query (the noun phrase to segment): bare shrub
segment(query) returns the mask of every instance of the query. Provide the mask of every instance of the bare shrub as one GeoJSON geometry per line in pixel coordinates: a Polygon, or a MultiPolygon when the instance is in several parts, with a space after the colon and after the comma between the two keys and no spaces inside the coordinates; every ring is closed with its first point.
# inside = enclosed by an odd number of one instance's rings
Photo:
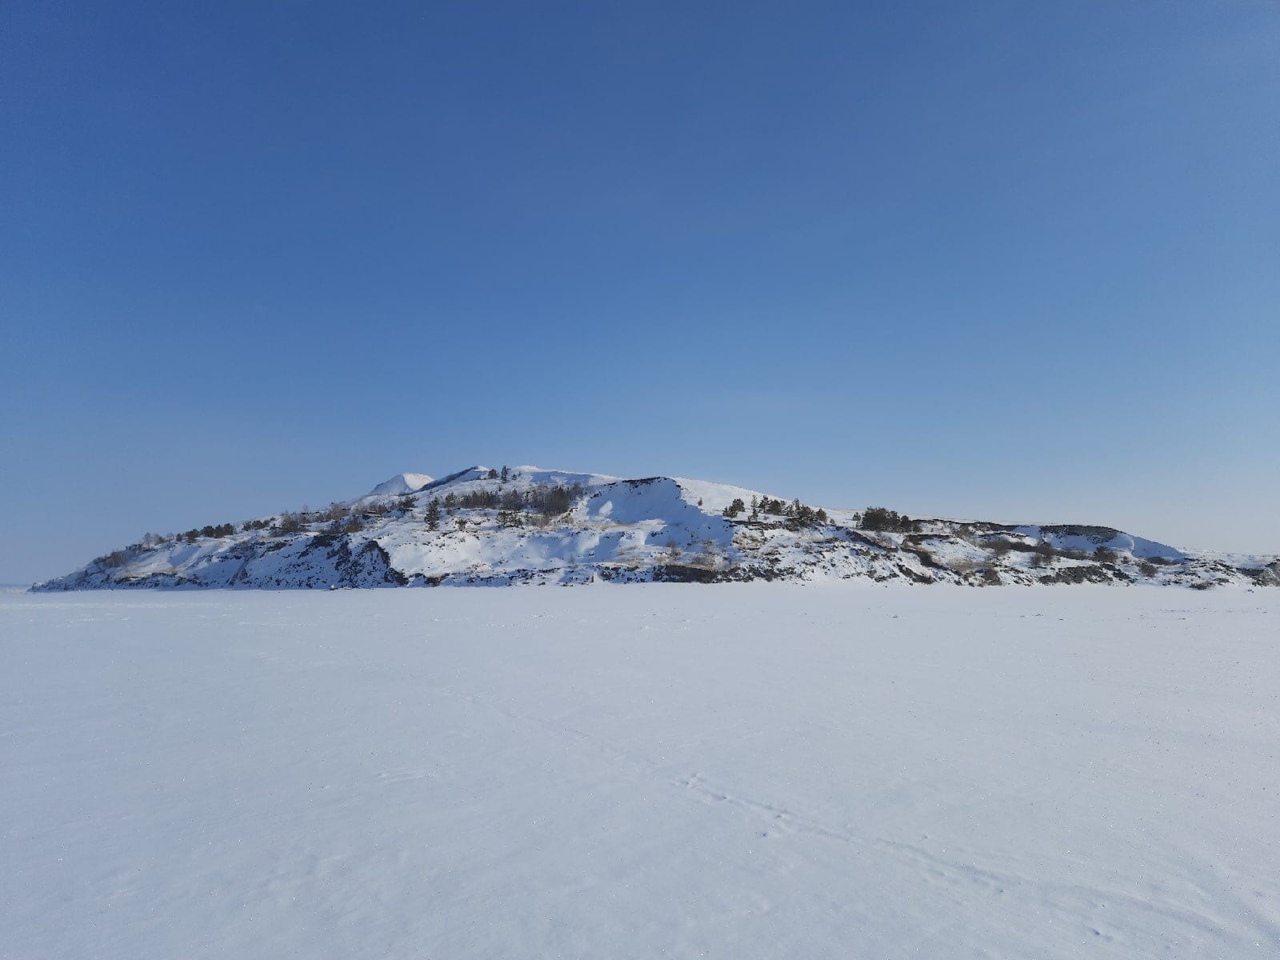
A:
{"type": "Polygon", "coordinates": [[[359,532],[364,529],[365,523],[360,517],[354,516],[350,516],[344,519],[335,521],[333,527],[334,532],[347,535],[359,532]]]}
{"type": "Polygon", "coordinates": [[[292,534],[301,531],[304,526],[303,518],[300,514],[286,511],[280,515],[275,527],[276,532],[282,535],[292,534]]]}
{"type": "Polygon", "coordinates": [[[351,507],[335,502],[323,509],[317,512],[317,518],[322,521],[331,522],[344,519],[351,514],[351,507]]]}

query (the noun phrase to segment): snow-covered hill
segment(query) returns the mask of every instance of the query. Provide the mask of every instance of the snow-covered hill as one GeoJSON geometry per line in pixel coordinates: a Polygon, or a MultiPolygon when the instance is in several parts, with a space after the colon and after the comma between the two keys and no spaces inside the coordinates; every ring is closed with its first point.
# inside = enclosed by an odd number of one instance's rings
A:
{"type": "Polygon", "coordinates": [[[429,475],[417,473],[401,473],[375,486],[369,496],[401,495],[416,492],[432,482],[433,478],[429,475]]]}
{"type": "Polygon", "coordinates": [[[99,558],[67,576],[36,585],[37,590],[160,587],[315,588],[453,584],[480,585],[667,581],[810,580],[855,578],[978,585],[1148,582],[1206,587],[1218,584],[1280,585],[1280,558],[1194,555],[1104,526],[1023,525],[900,517],[889,511],[822,510],[746,488],[681,478],[629,479],[524,466],[498,469],[477,466],[434,480],[425,474],[401,473],[361,496],[318,511],[284,514],[146,540],[99,558]]]}

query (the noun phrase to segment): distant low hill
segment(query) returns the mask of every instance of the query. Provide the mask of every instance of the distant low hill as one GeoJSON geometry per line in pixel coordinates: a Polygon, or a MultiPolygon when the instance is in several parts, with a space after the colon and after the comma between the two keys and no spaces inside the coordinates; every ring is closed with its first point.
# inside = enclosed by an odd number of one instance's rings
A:
{"type": "Polygon", "coordinates": [[[1108,527],[1081,525],[1026,525],[907,517],[880,506],[858,511],[822,508],[735,486],[673,477],[631,479],[522,466],[512,469],[475,466],[439,479],[416,473],[399,474],[362,496],[315,511],[282,514],[204,527],[174,536],[151,537],[98,558],[73,573],[33,586],[40,591],[129,588],[307,588],[451,585],[571,584],[598,581],[618,582],[872,579],[982,586],[1012,584],[1149,583],[1204,588],[1222,584],[1280,586],[1278,557],[1198,556],[1108,527]]]}

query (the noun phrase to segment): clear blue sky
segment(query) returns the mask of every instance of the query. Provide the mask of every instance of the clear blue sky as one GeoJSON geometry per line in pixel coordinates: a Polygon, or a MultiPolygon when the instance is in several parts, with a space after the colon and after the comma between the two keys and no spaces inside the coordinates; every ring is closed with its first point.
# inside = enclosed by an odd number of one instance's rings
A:
{"type": "Polygon", "coordinates": [[[1273,2],[919,3],[80,3],[9,0],[0,18],[0,582],[50,577],[151,530],[170,531],[355,495],[401,469],[440,474],[475,463],[533,463],[630,475],[670,473],[731,481],[830,506],[887,505],[910,513],[1099,522],[1188,547],[1280,552],[1280,6],[1273,2]]]}

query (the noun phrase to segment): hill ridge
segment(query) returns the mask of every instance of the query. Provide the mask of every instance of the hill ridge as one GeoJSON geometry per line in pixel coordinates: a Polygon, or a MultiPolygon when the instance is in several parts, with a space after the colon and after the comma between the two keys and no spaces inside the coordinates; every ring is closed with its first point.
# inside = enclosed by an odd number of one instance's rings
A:
{"type": "Polygon", "coordinates": [[[93,560],[73,573],[35,585],[32,590],[151,588],[305,588],[428,585],[494,585],[608,582],[874,579],[983,586],[1005,584],[1146,583],[1207,587],[1224,584],[1280,586],[1280,558],[1193,554],[1110,527],[1084,524],[1023,524],[906,517],[881,507],[857,511],[815,507],[730,484],[668,476],[634,478],[525,466],[500,469],[477,465],[437,478],[418,473],[399,473],[362,496],[304,513],[290,512],[144,540],[93,560]]]}

